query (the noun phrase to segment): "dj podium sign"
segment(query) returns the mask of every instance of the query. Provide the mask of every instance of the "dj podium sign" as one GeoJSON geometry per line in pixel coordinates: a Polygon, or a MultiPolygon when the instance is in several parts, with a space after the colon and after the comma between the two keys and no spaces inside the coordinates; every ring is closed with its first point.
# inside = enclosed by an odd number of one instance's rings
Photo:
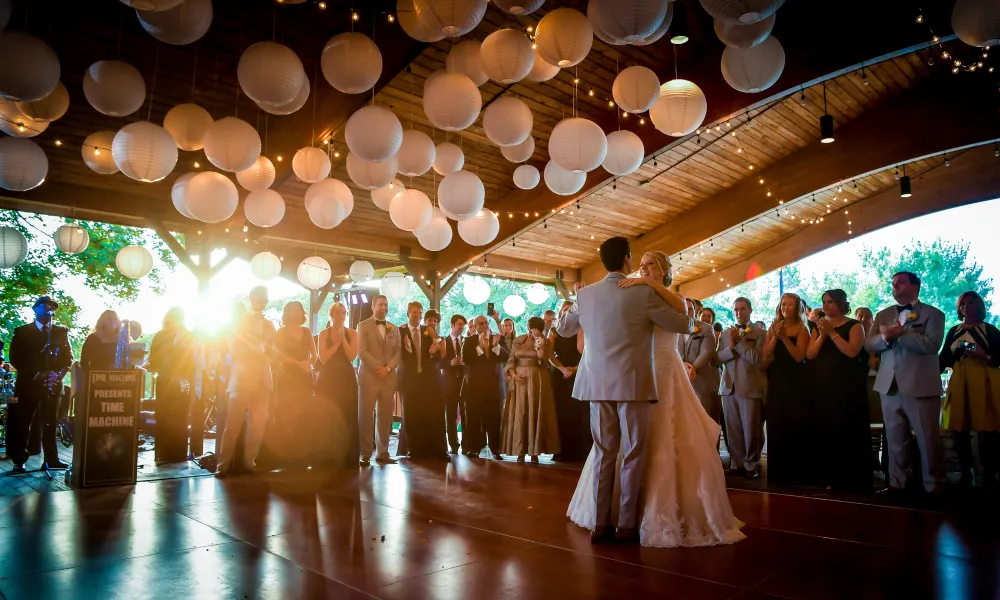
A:
{"type": "Polygon", "coordinates": [[[83,487],[131,484],[136,483],[138,450],[137,446],[139,409],[143,371],[132,369],[121,370],[91,371],[87,379],[87,391],[86,404],[78,414],[83,413],[76,429],[73,472],[75,483],[83,487]]]}

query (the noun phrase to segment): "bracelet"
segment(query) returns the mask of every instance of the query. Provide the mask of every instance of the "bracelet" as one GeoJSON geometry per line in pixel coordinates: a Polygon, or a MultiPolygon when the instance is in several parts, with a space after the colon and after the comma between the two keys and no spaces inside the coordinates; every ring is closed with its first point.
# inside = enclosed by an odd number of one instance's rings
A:
{"type": "Polygon", "coordinates": [[[838,338],[841,338],[840,334],[836,333],[833,335],[829,337],[831,338],[829,339],[834,340],[838,338]]]}

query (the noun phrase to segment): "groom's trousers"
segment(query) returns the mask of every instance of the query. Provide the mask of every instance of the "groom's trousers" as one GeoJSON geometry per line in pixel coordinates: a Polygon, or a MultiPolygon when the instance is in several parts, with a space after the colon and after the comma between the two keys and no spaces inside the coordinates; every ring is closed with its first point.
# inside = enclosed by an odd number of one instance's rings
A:
{"type": "Polygon", "coordinates": [[[594,401],[590,403],[591,428],[594,441],[595,477],[593,484],[596,503],[596,526],[611,525],[611,518],[616,464],[620,447],[623,455],[620,477],[621,493],[618,520],[618,528],[636,528],[640,485],[644,470],[648,419],[651,403],[638,401],[628,402],[594,401]]]}

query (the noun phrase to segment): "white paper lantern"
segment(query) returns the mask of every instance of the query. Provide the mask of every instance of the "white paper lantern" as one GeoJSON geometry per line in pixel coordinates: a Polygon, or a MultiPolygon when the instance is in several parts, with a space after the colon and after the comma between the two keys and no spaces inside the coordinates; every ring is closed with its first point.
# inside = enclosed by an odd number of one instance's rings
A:
{"type": "Polygon", "coordinates": [[[464,154],[460,147],[450,142],[445,142],[440,144],[436,147],[435,158],[433,165],[433,169],[440,175],[447,175],[462,169],[464,165],[464,154]]]}
{"type": "Polygon", "coordinates": [[[278,256],[268,251],[264,251],[255,255],[250,262],[250,267],[252,274],[260,280],[265,281],[272,279],[280,275],[282,262],[278,256]]]}
{"type": "Polygon", "coordinates": [[[245,189],[249,191],[261,191],[269,188],[274,182],[276,174],[274,166],[270,159],[265,156],[260,155],[249,168],[236,172],[236,177],[239,184],[245,189]]]}
{"type": "Polygon", "coordinates": [[[80,254],[88,247],[90,239],[88,231],[76,223],[61,225],[53,234],[54,241],[57,248],[64,253],[72,255],[80,254]]]}
{"type": "Polygon", "coordinates": [[[533,116],[531,110],[523,100],[509,95],[504,95],[489,105],[484,112],[483,121],[483,128],[488,138],[495,144],[501,147],[514,146],[523,142],[530,136],[533,125],[533,116]]]}
{"type": "Polygon", "coordinates": [[[535,41],[539,55],[548,63],[563,68],[576,65],[583,61],[590,51],[593,41],[593,30],[586,16],[576,10],[569,8],[558,8],[546,14],[537,24],[535,41]]]}
{"type": "Polygon", "coordinates": [[[176,164],[178,156],[178,149],[173,139],[167,131],[158,125],[145,121],[138,121],[125,126],[115,134],[111,146],[112,156],[116,165],[121,172],[130,178],[144,182],[153,182],[161,180],[170,174],[176,164]]]}
{"type": "Polygon", "coordinates": [[[209,161],[218,168],[224,171],[235,172],[247,169],[254,165],[261,152],[261,142],[260,137],[255,128],[245,121],[234,117],[226,117],[216,121],[208,128],[204,140],[204,152],[209,161]]]}
{"type": "Polygon", "coordinates": [[[162,11],[174,8],[185,0],[121,0],[122,3],[137,10],[148,11],[162,11]]]}
{"type": "Polygon", "coordinates": [[[770,36],[776,20],[776,14],[750,24],[743,24],[737,21],[731,21],[723,19],[714,19],[714,29],[720,41],[727,46],[733,46],[745,49],[759,45],[770,36]]]}
{"type": "Polygon", "coordinates": [[[716,19],[725,19],[746,24],[757,22],[775,13],[786,0],[700,0],[703,9],[716,19]]]}
{"type": "Polygon", "coordinates": [[[485,303],[492,296],[492,291],[488,282],[483,278],[464,275],[462,277],[464,298],[471,304],[478,305],[485,303]]]}
{"type": "Polygon", "coordinates": [[[532,69],[535,54],[531,42],[523,32],[515,29],[500,29],[487,36],[483,41],[480,56],[483,69],[490,79],[504,85],[513,83],[524,79],[532,69]]]}
{"type": "Polygon", "coordinates": [[[237,69],[237,76],[241,88],[246,95],[256,102],[265,103],[272,105],[282,105],[292,102],[300,91],[305,74],[301,61],[293,50],[284,45],[275,42],[266,41],[256,43],[244,50],[240,58],[237,69]]]}
{"type": "Polygon", "coordinates": [[[638,135],[628,130],[619,130],[608,134],[607,139],[608,150],[605,159],[602,163],[603,168],[613,175],[622,176],[635,172],[642,164],[644,157],[644,145],[638,135]]]}
{"type": "Polygon", "coordinates": [[[463,221],[459,221],[457,227],[459,235],[463,241],[472,246],[484,246],[494,241],[499,233],[500,227],[499,219],[492,211],[484,209],[472,217],[463,221]]]}
{"type": "Polygon", "coordinates": [[[526,309],[526,304],[524,299],[516,295],[510,295],[503,301],[503,309],[505,314],[511,317],[516,318],[522,315],[526,309]]]}
{"type": "Polygon", "coordinates": [[[464,35],[470,32],[483,20],[487,7],[487,0],[413,0],[414,9],[417,17],[429,30],[440,33],[447,37],[456,37],[464,35]]]}
{"type": "Polygon", "coordinates": [[[375,270],[372,264],[365,260],[357,260],[352,263],[349,270],[349,274],[352,281],[360,283],[366,282],[371,280],[374,278],[375,270]]]}
{"type": "Polygon", "coordinates": [[[14,228],[6,226],[0,226],[0,269],[10,269],[15,267],[25,260],[27,253],[27,241],[24,235],[18,230],[14,228]]]}
{"type": "Polygon", "coordinates": [[[173,45],[185,45],[193,43],[202,38],[210,28],[213,16],[212,0],[185,0],[180,4],[172,9],[161,11],[136,11],[138,19],[142,27],[153,37],[162,42],[173,45]]]}
{"type": "Polygon", "coordinates": [[[529,165],[521,165],[514,170],[513,177],[513,181],[518,188],[526,190],[534,189],[540,181],[541,175],[536,167],[529,165]]]}
{"type": "Polygon", "coordinates": [[[587,119],[576,117],[562,120],[552,130],[549,141],[549,152],[551,159],[563,168],[574,172],[585,173],[597,168],[605,159],[607,152],[607,137],[599,125],[587,119]]]}
{"type": "Polygon", "coordinates": [[[533,137],[529,135],[524,141],[519,144],[512,146],[501,147],[501,154],[509,161],[515,163],[521,163],[527,161],[533,156],[535,148],[535,142],[533,137]]]}
{"type": "Polygon", "coordinates": [[[535,283],[526,289],[526,294],[528,301],[535,305],[540,305],[547,301],[549,297],[549,288],[539,283],[535,283]]]}
{"type": "Polygon", "coordinates": [[[534,57],[531,69],[525,78],[531,81],[538,82],[542,82],[547,81],[558,75],[561,70],[559,66],[553,65],[544,60],[538,53],[537,48],[533,48],[534,57]]]}
{"type": "Polygon", "coordinates": [[[650,35],[642,39],[632,42],[631,45],[638,46],[645,46],[650,45],[660,40],[666,33],[670,27],[674,16],[673,1],[671,1],[668,6],[668,11],[666,16],[663,20],[658,28],[650,35]]]}
{"type": "Polygon", "coordinates": [[[320,256],[313,256],[302,260],[297,269],[297,276],[300,283],[308,289],[317,290],[325,286],[332,279],[332,270],[328,262],[320,256]]]}
{"type": "Polygon", "coordinates": [[[9,22],[12,12],[12,0],[0,0],[0,30],[3,30],[9,22]]]}
{"type": "Polygon", "coordinates": [[[438,76],[426,85],[422,104],[426,115],[433,125],[446,131],[455,131],[464,129],[475,122],[482,107],[482,97],[476,84],[467,76],[457,73],[445,73],[438,76]]]}
{"type": "Polygon", "coordinates": [[[323,180],[310,186],[307,190],[304,199],[305,206],[310,215],[315,212],[317,216],[313,222],[320,221],[327,224],[326,226],[316,223],[323,228],[333,228],[352,213],[354,206],[354,199],[353,194],[348,186],[340,180],[331,178],[323,180]],[[342,213],[338,216],[328,205],[331,201],[341,205],[342,213]],[[314,211],[314,205],[321,200],[325,203],[322,207],[314,211]]]}
{"type": "Polygon", "coordinates": [[[518,16],[530,14],[538,9],[544,4],[544,0],[494,0],[498,8],[510,14],[518,16]]]}
{"type": "Polygon", "coordinates": [[[660,87],[659,79],[653,71],[643,66],[632,66],[621,71],[613,82],[612,92],[614,101],[622,111],[634,114],[644,113],[649,110],[659,97],[660,87]]]}
{"type": "Polygon", "coordinates": [[[235,185],[228,177],[216,172],[207,171],[198,173],[187,182],[183,192],[184,202],[189,214],[195,219],[208,223],[218,223],[229,219],[236,211],[239,201],[239,194],[235,185]]]}
{"type": "Polygon", "coordinates": [[[377,163],[367,161],[352,153],[347,156],[346,163],[346,169],[349,177],[358,187],[368,190],[375,190],[390,184],[397,172],[398,166],[395,156],[389,160],[377,163]]]}
{"type": "Polygon", "coordinates": [[[0,188],[11,191],[25,191],[36,188],[43,183],[47,175],[48,169],[48,159],[43,150],[33,140],[3,136],[0,140],[0,188]]]}
{"type": "Polygon", "coordinates": [[[292,168],[295,175],[304,182],[309,183],[315,183],[324,179],[330,174],[331,168],[331,163],[327,153],[318,148],[312,147],[306,147],[298,150],[293,157],[292,168]]]}
{"type": "Polygon", "coordinates": [[[431,252],[438,252],[445,249],[450,243],[453,237],[453,231],[445,216],[438,211],[437,216],[433,217],[425,227],[415,231],[414,233],[418,241],[423,248],[431,252]]]}
{"type": "Polygon", "coordinates": [[[587,16],[594,30],[599,31],[611,38],[612,42],[618,44],[629,44],[647,37],[654,33],[666,16],[669,4],[668,0],[631,0],[627,3],[616,0],[590,0],[588,4],[587,16]]]}
{"type": "Polygon", "coordinates": [[[114,160],[111,148],[115,135],[115,131],[101,130],[88,135],[83,142],[81,149],[81,155],[86,165],[96,173],[105,175],[117,173],[119,169],[114,160]]]}
{"type": "Polygon", "coordinates": [[[340,225],[346,217],[344,206],[335,196],[327,194],[317,195],[306,205],[306,209],[311,221],[318,227],[325,229],[332,229],[340,225]]]}
{"type": "Polygon", "coordinates": [[[674,137],[680,137],[695,131],[702,123],[707,113],[707,100],[703,92],[697,85],[690,81],[682,79],[674,79],[660,85],[660,95],[649,112],[652,121],[657,130],[674,137]]]}
{"type": "Polygon", "coordinates": [[[406,189],[401,181],[394,179],[387,185],[371,191],[371,197],[375,205],[380,209],[384,211],[388,211],[393,197],[398,193],[406,189]]]}
{"type": "Polygon", "coordinates": [[[208,129],[214,121],[208,111],[196,104],[186,103],[174,107],[168,111],[164,119],[163,126],[172,136],[180,150],[191,151],[201,150],[204,146],[204,140],[208,129]]]}
{"type": "Polygon", "coordinates": [[[414,129],[404,130],[402,143],[396,157],[397,159],[399,173],[408,176],[420,176],[427,172],[432,166],[436,157],[436,150],[433,140],[422,131],[414,129]]]}
{"type": "Polygon", "coordinates": [[[61,72],[59,60],[55,52],[46,42],[31,34],[20,31],[0,31],[0,71],[0,97],[16,102],[30,102],[40,100],[52,93],[59,83],[61,72]]]}
{"type": "Polygon", "coordinates": [[[546,165],[543,175],[546,185],[550,190],[558,195],[568,196],[576,193],[580,191],[585,183],[586,179],[586,173],[580,172],[573,172],[565,169],[558,165],[554,160],[550,160],[546,165]]]}
{"type": "Polygon", "coordinates": [[[470,218],[479,212],[483,207],[485,199],[485,187],[478,176],[468,171],[460,170],[444,177],[441,181],[438,188],[438,200],[442,209],[455,216],[457,221],[470,218]]]}
{"type": "Polygon", "coordinates": [[[722,56],[722,74],[727,83],[736,90],[746,93],[756,93],[766,90],[776,82],[782,73],[785,63],[785,53],[779,41],[775,37],[770,36],[760,44],[746,49],[730,46],[725,49],[722,56]]]}
{"type": "Polygon", "coordinates": [[[381,278],[380,285],[380,293],[386,296],[389,301],[398,301],[406,299],[409,295],[410,281],[406,276],[398,272],[388,272],[381,278]]]}
{"type": "Polygon", "coordinates": [[[321,66],[323,74],[330,85],[342,93],[351,94],[359,94],[370,90],[376,83],[382,72],[382,56],[377,46],[367,35],[356,32],[346,32],[332,37],[326,44],[321,55],[321,66]]]}
{"type": "Polygon", "coordinates": [[[958,0],[954,6],[951,19],[952,27],[960,40],[970,45],[980,47],[988,47],[1000,44],[1000,6],[995,1],[985,0],[958,0]]]}
{"type": "Polygon", "coordinates": [[[438,31],[433,30],[419,19],[416,14],[412,0],[397,0],[397,8],[396,12],[400,25],[406,34],[416,40],[427,43],[433,43],[441,40],[446,36],[438,31]]]}
{"type": "Polygon", "coordinates": [[[135,245],[129,245],[124,247],[118,252],[115,262],[118,269],[125,277],[132,279],[137,279],[143,277],[149,273],[153,266],[153,256],[146,248],[135,245]]]}
{"type": "Polygon", "coordinates": [[[446,66],[447,72],[459,73],[468,76],[478,87],[484,84],[490,79],[483,67],[481,60],[481,43],[473,40],[465,40],[455,45],[448,54],[446,60],[446,66]]]}
{"type": "Polygon", "coordinates": [[[346,142],[351,152],[370,162],[383,162],[396,155],[402,143],[403,131],[399,120],[393,112],[383,107],[369,105],[358,110],[348,119],[345,129],[346,142]]]}
{"type": "Polygon", "coordinates": [[[185,217],[191,219],[195,219],[188,210],[185,201],[185,196],[188,184],[199,172],[192,172],[181,175],[172,184],[171,195],[172,204],[179,213],[185,217]]]}
{"type": "Polygon", "coordinates": [[[259,227],[272,227],[280,222],[284,217],[286,208],[284,199],[276,190],[266,189],[261,191],[250,192],[244,201],[244,212],[249,222],[259,227]]]}
{"type": "Polygon", "coordinates": [[[269,114],[277,115],[281,116],[291,114],[302,108],[308,99],[311,92],[310,84],[308,79],[304,79],[303,84],[294,100],[290,103],[279,105],[275,105],[259,102],[255,104],[269,114]]]}
{"type": "Polygon", "coordinates": [[[432,205],[428,197],[423,192],[413,189],[409,189],[396,194],[391,201],[389,212],[392,222],[400,229],[407,231],[415,231],[426,226],[433,215],[432,205]]]}
{"type": "Polygon", "coordinates": [[[103,114],[114,117],[127,116],[137,111],[145,101],[146,87],[142,76],[136,68],[128,63],[116,60],[103,60],[93,63],[85,72],[83,80],[83,89],[86,99],[94,109],[103,114]]]}
{"type": "Polygon", "coordinates": [[[17,102],[16,105],[18,110],[23,114],[36,121],[47,122],[55,121],[64,116],[68,109],[70,101],[68,92],[63,84],[59,82],[54,90],[45,97],[39,100],[31,102],[17,102]]]}
{"type": "Polygon", "coordinates": [[[31,118],[26,115],[17,108],[17,104],[8,100],[0,98],[0,130],[10,136],[22,138],[30,138],[38,136],[48,128],[49,124],[47,121],[39,121],[31,118]]]}

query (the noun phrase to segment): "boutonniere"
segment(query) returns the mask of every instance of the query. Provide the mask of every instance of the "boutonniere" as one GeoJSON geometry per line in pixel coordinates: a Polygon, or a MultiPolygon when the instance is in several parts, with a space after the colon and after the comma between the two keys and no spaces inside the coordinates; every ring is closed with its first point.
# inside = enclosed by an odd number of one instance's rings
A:
{"type": "Polygon", "coordinates": [[[740,330],[740,336],[745,339],[751,334],[753,330],[750,326],[746,326],[746,327],[740,330]]]}
{"type": "Polygon", "coordinates": [[[387,331],[391,331],[393,329],[393,325],[391,323],[387,322],[386,325],[386,329],[387,331]]]}
{"type": "Polygon", "coordinates": [[[697,326],[694,326],[692,330],[692,334],[698,333],[700,330],[701,329],[697,326]]]}
{"type": "Polygon", "coordinates": [[[425,330],[423,334],[426,337],[430,337],[430,332],[429,330],[425,330]]]}
{"type": "Polygon", "coordinates": [[[912,323],[918,319],[918,315],[917,312],[911,310],[908,314],[907,317],[907,321],[912,323]]]}

